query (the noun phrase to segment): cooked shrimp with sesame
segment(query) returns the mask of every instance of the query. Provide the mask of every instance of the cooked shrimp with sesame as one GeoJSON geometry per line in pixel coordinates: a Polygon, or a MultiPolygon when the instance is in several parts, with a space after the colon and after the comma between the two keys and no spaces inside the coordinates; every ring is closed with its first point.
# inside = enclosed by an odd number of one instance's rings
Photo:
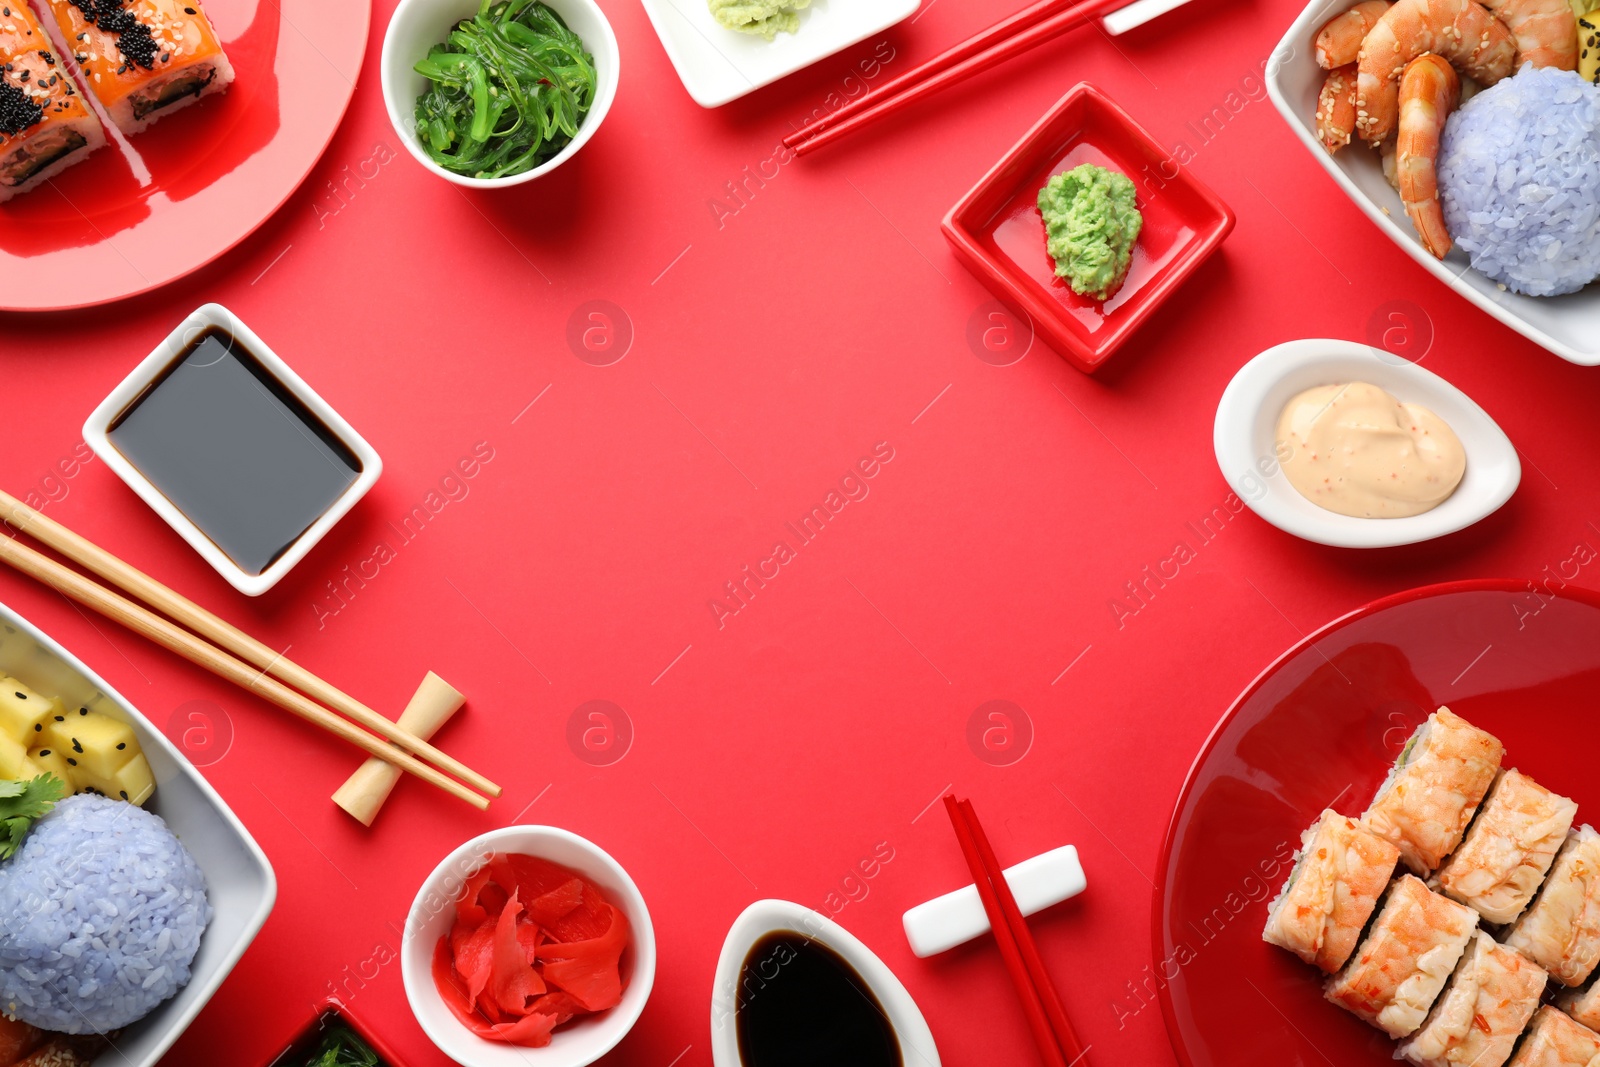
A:
{"type": "Polygon", "coordinates": [[[1400,0],[1381,17],[1363,41],[1358,59],[1357,132],[1368,142],[1376,145],[1394,133],[1398,118],[1399,80],[1408,63],[1425,53],[1434,53],[1449,61],[1456,70],[1486,88],[1511,74],[1517,50],[1515,41],[1507,27],[1476,0],[1400,0]]]}
{"type": "Polygon", "coordinates": [[[1516,68],[1530,62],[1536,67],[1552,67],[1564,70],[1576,70],[1579,57],[1579,35],[1576,15],[1568,0],[1482,0],[1483,4],[1507,27],[1517,44],[1516,68]]]}
{"type": "Polygon", "coordinates": [[[1396,183],[1403,205],[1427,250],[1441,260],[1453,246],[1439,199],[1436,164],[1445,123],[1461,98],[1461,81],[1452,66],[1437,54],[1427,54],[1410,62],[1402,77],[1399,93],[1399,114],[1396,147],[1396,183]]]}
{"type": "Polygon", "coordinates": [[[1365,0],[1330,20],[1320,29],[1315,41],[1315,52],[1318,65],[1324,69],[1332,69],[1353,63],[1357,60],[1361,43],[1379,19],[1391,6],[1389,0],[1365,0]]]}
{"type": "Polygon", "coordinates": [[[1351,143],[1356,125],[1356,96],[1357,68],[1354,62],[1331,70],[1326,77],[1320,94],[1316,118],[1319,135],[1323,145],[1331,154],[1351,143]]]}

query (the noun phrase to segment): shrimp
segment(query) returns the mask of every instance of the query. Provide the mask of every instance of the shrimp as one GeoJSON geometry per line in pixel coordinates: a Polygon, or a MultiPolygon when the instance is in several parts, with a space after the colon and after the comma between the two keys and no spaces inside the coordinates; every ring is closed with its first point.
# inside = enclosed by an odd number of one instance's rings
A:
{"type": "Polygon", "coordinates": [[[1352,63],[1334,69],[1327,74],[1320,95],[1315,117],[1322,144],[1332,154],[1350,143],[1356,126],[1356,96],[1357,66],[1352,63]]]}
{"type": "Polygon", "coordinates": [[[1330,20],[1322,26],[1315,40],[1315,52],[1318,64],[1324,69],[1333,69],[1356,61],[1362,41],[1379,19],[1391,6],[1389,0],[1364,0],[1355,6],[1330,20]]]}
{"type": "Polygon", "coordinates": [[[1376,145],[1393,132],[1398,115],[1398,81],[1407,63],[1428,51],[1440,55],[1465,75],[1487,88],[1511,74],[1517,44],[1507,28],[1476,0],[1399,0],[1379,21],[1363,41],[1358,60],[1357,129],[1362,138],[1376,145]]]}
{"type": "Polygon", "coordinates": [[[1553,67],[1564,70],[1576,70],[1579,56],[1579,38],[1576,14],[1567,0],[1480,0],[1503,23],[1515,39],[1518,51],[1516,66],[1530,61],[1535,67],[1553,67]]]}
{"type": "Polygon", "coordinates": [[[1399,112],[1396,151],[1396,183],[1403,204],[1426,248],[1440,260],[1448,253],[1453,243],[1445,222],[1438,196],[1436,162],[1440,140],[1448,116],[1460,102],[1460,79],[1451,65],[1438,55],[1426,54],[1407,64],[1399,87],[1399,112]]]}

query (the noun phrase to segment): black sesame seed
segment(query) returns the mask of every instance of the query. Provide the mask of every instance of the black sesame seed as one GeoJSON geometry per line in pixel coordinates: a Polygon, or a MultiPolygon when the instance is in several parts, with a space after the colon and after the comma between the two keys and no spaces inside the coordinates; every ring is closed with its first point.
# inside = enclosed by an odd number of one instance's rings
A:
{"type": "Polygon", "coordinates": [[[67,757],[67,763],[71,766],[77,766],[77,761],[71,757],[67,757]]]}
{"type": "Polygon", "coordinates": [[[169,62],[171,57],[171,53],[163,53],[160,58],[163,63],[169,62]]]}
{"type": "Polygon", "coordinates": [[[88,713],[88,709],[85,707],[80,707],[79,712],[80,716],[86,716],[88,713]]]}
{"type": "Polygon", "coordinates": [[[23,700],[27,699],[27,695],[19,691],[14,694],[17,698],[23,700]]]}
{"type": "Polygon", "coordinates": [[[80,754],[84,751],[78,739],[74,738],[71,741],[72,750],[80,754]]]}
{"type": "Polygon", "coordinates": [[[36,723],[34,728],[36,732],[42,732],[43,727],[41,723],[36,723]]]}
{"type": "Polygon", "coordinates": [[[65,717],[61,715],[56,715],[58,716],[54,716],[54,721],[59,722],[63,722],[65,717]]]}
{"type": "Polygon", "coordinates": [[[41,749],[38,754],[42,757],[47,757],[51,755],[51,750],[47,749],[41,749]]]}
{"type": "Polygon", "coordinates": [[[119,790],[119,795],[124,801],[129,799],[127,792],[123,790],[119,790]]]}
{"type": "Polygon", "coordinates": [[[126,742],[116,744],[116,750],[122,750],[126,748],[126,742]]]}

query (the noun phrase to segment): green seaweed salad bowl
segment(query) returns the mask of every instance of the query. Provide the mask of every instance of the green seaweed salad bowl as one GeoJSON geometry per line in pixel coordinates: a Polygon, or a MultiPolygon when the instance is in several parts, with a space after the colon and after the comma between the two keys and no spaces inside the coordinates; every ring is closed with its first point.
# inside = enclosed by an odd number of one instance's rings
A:
{"type": "Polygon", "coordinates": [[[382,85],[390,121],[412,154],[425,167],[450,182],[472,188],[498,188],[527,182],[549,173],[577,153],[601,124],[615,97],[619,81],[619,49],[613,29],[595,0],[401,0],[390,22],[380,58],[382,85]]]}

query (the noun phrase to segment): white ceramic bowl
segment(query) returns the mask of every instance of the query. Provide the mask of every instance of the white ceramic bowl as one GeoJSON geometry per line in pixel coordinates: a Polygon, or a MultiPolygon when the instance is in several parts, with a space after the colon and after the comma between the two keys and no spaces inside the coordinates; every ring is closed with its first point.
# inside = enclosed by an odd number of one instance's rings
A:
{"type": "Polygon", "coordinates": [[[1351,7],[1351,0],[1311,0],[1274,51],[1266,72],[1269,94],[1285,121],[1344,192],[1393,241],[1442,282],[1498,320],[1566,360],[1582,365],[1600,365],[1600,282],[1577,293],[1551,298],[1528,297],[1500,290],[1495,282],[1470,267],[1468,258],[1458,247],[1440,262],[1421,243],[1395,192],[1382,175],[1378,154],[1357,144],[1330,155],[1321,145],[1314,125],[1318,96],[1326,74],[1316,63],[1313,41],[1324,21],[1351,7]]]}
{"type": "Polygon", "coordinates": [[[262,595],[284,577],[372,487],[382,473],[382,460],[372,446],[256,335],[225,307],[213,303],[201,306],[173,330],[90,414],[81,432],[94,452],[238,591],[250,596],[262,595]],[[251,354],[352,451],[362,463],[361,473],[327,511],[300,535],[266,570],[254,575],[235,563],[110,442],[109,431],[116,418],[167,369],[192,338],[209,326],[221,326],[233,334],[251,354]]]}
{"type": "Polygon", "coordinates": [[[547,826],[511,826],[479,835],[446,856],[422,884],[407,918],[401,953],[403,983],[412,1012],[436,1047],[464,1067],[587,1067],[615,1047],[637,1022],[653,987],[656,965],[656,941],[649,912],[637,885],[617,861],[593,843],[566,830],[547,826]],[[621,960],[625,986],[621,1002],[605,1012],[576,1019],[556,1030],[549,1047],[528,1048],[487,1041],[465,1028],[437,992],[431,969],[434,950],[454,922],[454,905],[466,879],[496,853],[534,855],[577,871],[593,881],[626,916],[630,926],[630,943],[621,960]]]}
{"type": "Polygon", "coordinates": [[[901,1045],[902,1058],[909,1067],[940,1067],[940,1060],[933,1036],[918,1006],[893,972],[863,943],[823,914],[789,901],[766,899],[751,904],[735,921],[725,939],[716,969],[711,1007],[712,1060],[714,1067],[744,1067],[739,1050],[736,1019],[740,993],[741,971],[753,945],[763,937],[776,931],[793,931],[832,949],[856,971],[879,1001],[901,1045]]]}
{"type": "Polygon", "coordinates": [[[1433,373],[1392,354],[1350,341],[1307,339],[1282,344],[1263,352],[1241,368],[1227,387],[1218,406],[1214,428],[1215,453],[1224,478],[1247,505],[1269,523],[1306,540],[1339,547],[1368,548],[1402,545],[1435,538],[1464,528],[1494,512],[1512,495],[1520,481],[1520,462],[1514,446],[1489,415],[1461,391],[1433,373]],[[1346,516],[1321,508],[1301,495],[1282,472],[1275,451],[1277,423],[1288,401],[1306,388],[1361,380],[1383,388],[1403,402],[1422,404],[1443,419],[1459,437],[1467,456],[1465,475],[1454,493],[1434,509],[1412,517],[1375,519],[1346,516]]]}
{"type": "Polygon", "coordinates": [[[490,189],[520,185],[550,173],[577,153],[599,128],[613,103],[619,83],[620,49],[611,25],[596,0],[544,0],[584,42],[596,65],[597,83],[594,101],[573,140],[547,162],[522,174],[494,179],[481,179],[456,174],[435,164],[423,149],[415,134],[415,103],[427,86],[427,80],[412,68],[437,44],[444,41],[454,24],[477,13],[479,0],[401,0],[391,19],[384,41],[380,65],[383,92],[391,124],[412,155],[428,170],[447,181],[469,188],[490,189]]]}
{"type": "MultiPolygon", "coordinates": [[[[191,982],[150,1014],[117,1035],[116,1046],[98,1055],[94,1067],[152,1067],[182,1034],[224,981],[262,926],[276,901],[276,879],[265,854],[197,769],[145,716],[72,654],[5,606],[0,604],[0,670],[45,695],[59,697],[68,708],[84,707],[130,723],[158,784],[146,808],[160,816],[191,853],[204,874],[214,914],[193,961],[191,982]]],[[[193,722],[189,729],[208,729],[217,724],[193,722]]]]}

